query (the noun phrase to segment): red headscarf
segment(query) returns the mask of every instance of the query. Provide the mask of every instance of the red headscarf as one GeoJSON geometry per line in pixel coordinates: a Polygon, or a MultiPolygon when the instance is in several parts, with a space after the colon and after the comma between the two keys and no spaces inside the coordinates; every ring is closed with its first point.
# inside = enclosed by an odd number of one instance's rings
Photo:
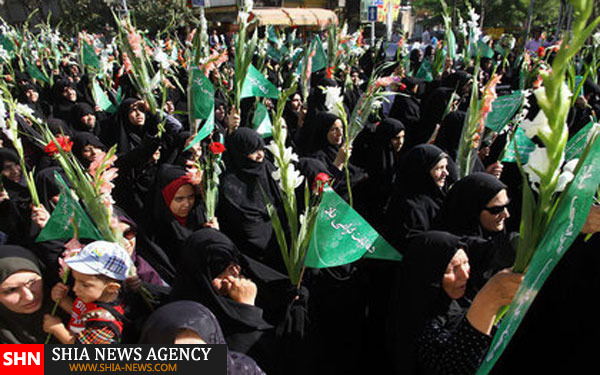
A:
{"type": "MultiPolygon", "coordinates": [[[[162,190],[162,194],[167,207],[169,207],[176,193],[180,187],[186,184],[191,184],[191,179],[186,175],[184,175],[172,181],[162,190]]],[[[187,222],[187,217],[180,217],[176,215],[173,215],[180,224],[185,227],[187,222]]]]}

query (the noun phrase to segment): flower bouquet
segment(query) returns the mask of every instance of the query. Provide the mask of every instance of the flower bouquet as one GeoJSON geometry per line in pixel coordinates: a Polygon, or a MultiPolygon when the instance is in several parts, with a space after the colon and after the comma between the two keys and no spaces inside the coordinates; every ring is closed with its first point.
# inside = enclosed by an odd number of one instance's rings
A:
{"type": "Polygon", "coordinates": [[[287,132],[284,127],[283,110],[288,97],[296,91],[297,83],[293,83],[291,87],[281,93],[277,103],[276,111],[274,115],[272,132],[273,140],[266,147],[274,157],[277,169],[272,176],[278,183],[281,192],[287,225],[283,225],[276,209],[272,202],[267,202],[267,208],[291,283],[299,289],[305,268],[304,262],[308,246],[317,216],[320,199],[320,195],[311,195],[307,184],[305,184],[304,205],[305,211],[298,216],[298,207],[295,189],[301,185],[304,179],[294,167],[293,161],[298,161],[298,157],[293,153],[292,148],[285,146],[287,132]],[[286,226],[290,231],[288,238],[284,229],[286,226]]]}
{"type": "Polygon", "coordinates": [[[221,154],[226,150],[224,145],[219,142],[211,142],[208,146],[208,151],[206,161],[201,158],[197,158],[193,161],[188,162],[188,176],[194,185],[200,185],[203,199],[205,205],[207,221],[210,221],[214,218],[218,201],[219,177],[223,169],[223,163],[221,159],[221,154]]]}

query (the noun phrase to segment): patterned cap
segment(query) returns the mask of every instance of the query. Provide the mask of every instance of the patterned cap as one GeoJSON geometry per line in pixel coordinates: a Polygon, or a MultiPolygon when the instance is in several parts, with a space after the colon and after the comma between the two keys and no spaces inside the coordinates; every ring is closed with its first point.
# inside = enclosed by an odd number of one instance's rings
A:
{"type": "Polygon", "coordinates": [[[115,243],[104,241],[96,241],[87,245],[77,254],[65,260],[68,266],[74,270],[83,274],[90,275],[103,275],[116,280],[125,280],[128,275],[129,270],[133,264],[131,258],[125,249],[115,243]]]}

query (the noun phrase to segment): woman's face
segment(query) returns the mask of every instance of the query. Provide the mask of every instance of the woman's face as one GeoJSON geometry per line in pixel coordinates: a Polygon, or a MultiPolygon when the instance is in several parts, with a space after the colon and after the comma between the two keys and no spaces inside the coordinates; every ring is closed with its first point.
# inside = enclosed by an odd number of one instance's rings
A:
{"type": "Polygon", "coordinates": [[[463,249],[459,249],[449,263],[442,279],[442,287],[443,289],[451,299],[458,299],[464,296],[470,272],[470,266],[468,258],[463,249]]]}
{"type": "Polygon", "coordinates": [[[449,174],[447,169],[448,163],[447,158],[443,158],[430,170],[430,174],[433,179],[435,184],[441,189],[445,184],[446,178],[449,174]]]}
{"type": "Polygon", "coordinates": [[[505,220],[510,217],[507,207],[510,201],[507,194],[507,190],[503,189],[493,198],[487,203],[486,208],[483,209],[480,214],[480,224],[487,232],[498,232],[503,230],[505,226],[505,220]]]}
{"type": "Polygon", "coordinates": [[[143,112],[139,106],[134,104],[129,110],[128,118],[131,124],[135,126],[143,126],[145,122],[145,112],[143,112]]]}
{"type": "Polygon", "coordinates": [[[225,109],[223,105],[220,105],[215,108],[215,119],[220,122],[222,122],[225,117],[225,109]]]}
{"type": "Polygon", "coordinates": [[[29,271],[20,271],[11,275],[0,284],[0,303],[10,311],[21,314],[33,314],[41,308],[43,301],[43,288],[42,277],[36,273],[29,271]]]}
{"type": "Polygon", "coordinates": [[[4,161],[4,164],[1,172],[4,177],[16,183],[17,183],[21,180],[22,174],[22,170],[20,165],[19,164],[12,161],[4,161]]]}
{"type": "Polygon", "coordinates": [[[65,86],[62,93],[63,97],[69,101],[74,102],[77,100],[77,94],[74,88],[70,86],[65,86]]]}
{"type": "Polygon", "coordinates": [[[80,118],[80,122],[87,128],[89,129],[93,129],[96,123],[96,117],[94,113],[90,113],[85,115],[80,118]]]}
{"type": "Polygon", "coordinates": [[[119,222],[117,226],[119,231],[123,234],[125,245],[125,249],[131,257],[135,249],[136,239],[136,233],[133,229],[130,224],[123,222],[119,222]]]}
{"type": "Polygon", "coordinates": [[[298,94],[294,94],[291,99],[291,101],[290,105],[292,110],[295,111],[300,111],[300,110],[302,106],[302,100],[300,95],[298,94]]]}
{"type": "Polygon", "coordinates": [[[39,94],[36,90],[32,89],[28,89],[25,94],[30,103],[35,103],[37,102],[39,98],[39,94]]]}
{"type": "Polygon", "coordinates": [[[183,344],[194,345],[203,344],[207,344],[196,332],[190,329],[182,329],[176,336],[174,342],[175,345],[183,344]]]}
{"type": "Polygon", "coordinates": [[[404,143],[405,135],[405,131],[401,130],[399,133],[394,136],[391,140],[391,144],[394,151],[394,152],[399,153],[401,150],[404,143]]]}
{"type": "Polygon", "coordinates": [[[343,140],[344,133],[343,130],[343,125],[341,120],[337,119],[330,128],[327,134],[327,140],[330,144],[334,146],[338,146],[342,144],[343,140]]]}
{"type": "Polygon", "coordinates": [[[187,217],[193,206],[195,202],[195,194],[193,186],[190,184],[184,184],[178,189],[173,198],[169,206],[171,213],[176,216],[184,218],[187,217]]]}
{"type": "Polygon", "coordinates": [[[264,151],[263,149],[259,149],[259,150],[247,155],[247,159],[248,158],[258,163],[262,163],[264,159],[264,151]]]}
{"type": "Polygon", "coordinates": [[[82,156],[88,161],[93,162],[96,156],[104,152],[103,150],[90,144],[87,145],[82,148],[82,156]]]}

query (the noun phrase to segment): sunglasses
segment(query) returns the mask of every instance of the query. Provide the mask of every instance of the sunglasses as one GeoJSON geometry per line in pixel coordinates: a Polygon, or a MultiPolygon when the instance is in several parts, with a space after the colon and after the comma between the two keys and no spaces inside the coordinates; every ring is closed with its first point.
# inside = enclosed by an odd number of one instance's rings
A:
{"type": "Polygon", "coordinates": [[[486,207],[482,208],[487,211],[491,214],[493,215],[497,215],[501,213],[506,209],[507,209],[510,203],[509,201],[507,204],[500,206],[486,207]]]}

